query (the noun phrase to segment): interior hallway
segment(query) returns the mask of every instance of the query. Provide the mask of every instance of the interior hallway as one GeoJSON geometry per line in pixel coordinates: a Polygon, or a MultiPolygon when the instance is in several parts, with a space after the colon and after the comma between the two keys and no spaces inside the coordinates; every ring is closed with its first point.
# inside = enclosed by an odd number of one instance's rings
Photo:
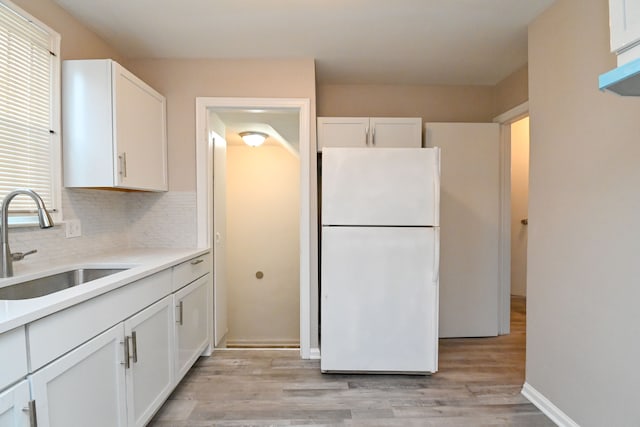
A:
{"type": "Polygon", "coordinates": [[[511,335],[492,338],[440,339],[439,372],[431,376],[373,375],[356,375],[320,374],[319,361],[300,360],[298,350],[240,350],[216,351],[212,357],[200,359],[158,413],[150,425],[179,427],[194,426],[335,425],[368,426],[503,426],[533,427],[554,426],[552,422],[520,394],[524,378],[525,344],[525,305],[523,297],[512,297],[511,335]]]}

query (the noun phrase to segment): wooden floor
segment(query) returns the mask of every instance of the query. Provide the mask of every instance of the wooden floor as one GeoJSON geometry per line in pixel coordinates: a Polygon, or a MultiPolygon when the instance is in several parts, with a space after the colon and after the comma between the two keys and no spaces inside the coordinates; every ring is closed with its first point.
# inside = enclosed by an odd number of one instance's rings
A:
{"type": "Polygon", "coordinates": [[[216,351],[212,357],[200,359],[158,413],[150,425],[155,427],[218,426],[342,425],[361,426],[503,426],[534,427],[555,426],[519,393],[524,382],[525,306],[523,299],[512,299],[511,335],[494,338],[460,339],[440,339],[439,373],[429,376],[320,374],[319,361],[300,360],[298,350],[238,350],[216,351]]]}

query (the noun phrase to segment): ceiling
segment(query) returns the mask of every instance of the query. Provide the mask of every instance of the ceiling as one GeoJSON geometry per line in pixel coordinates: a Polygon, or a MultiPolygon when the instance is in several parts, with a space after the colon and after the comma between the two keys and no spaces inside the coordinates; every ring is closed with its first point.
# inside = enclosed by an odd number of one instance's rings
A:
{"type": "Polygon", "coordinates": [[[219,58],[223,59],[258,58],[315,58],[318,82],[340,84],[406,84],[493,85],[527,63],[527,25],[555,0],[178,0],[108,0],[98,1],[76,0],[54,0],[128,58],[219,58]]]}
{"type": "Polygon", "coordinates": [[[266,110],[228,109],[216,109],[212,110],[224,124],[227,132],[226,141],[228,145],[245,145],[238,134],[247,131],[255,131],[264,133],[269,135],[263,146],[281,146],[295,155],[299,155],[299,113],[291,109],[285,109],[271,108],[266,110]]]}

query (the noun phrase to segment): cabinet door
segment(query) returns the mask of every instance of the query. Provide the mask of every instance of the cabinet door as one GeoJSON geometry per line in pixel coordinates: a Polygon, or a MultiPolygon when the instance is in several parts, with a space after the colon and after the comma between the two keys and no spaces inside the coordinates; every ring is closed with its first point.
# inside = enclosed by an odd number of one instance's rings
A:
{"type": "Polygon", "coordinates": [[[208,318],[211,284],[210,285],[211,276],[208,274],[182,289],[175,294],[175,302],[177,311],[175,327],[176,347],[176,376],[178,382],[190,368],[208,344],[210,335],[208,318]]]}
{"type": "Polygon", "coordinates": [[[128,426],[144,426],[172,390],[173,383],[173,326],[172,295],[167,297],[125,321],[125,338],[129,344],[129,367],[126,371],[128,426]]]}
{"type": "Polygon", "coordinates": [[[7,427],[26,427],[30,425],[29,402],[30,398],[28,381],[24,380],[5,391],[0,393],[0,426],[7,427]]]}
{"type": "Polygon", "coordinates": [[[24,327],[20,327],[0,334],[0,367],[0,390],[4,388],[26,376],[28,371],[27,362],[26,340],[24,327]]]}
{"type": "Polygon", "coordinates": [[[115,138],[114,151],[114,160],[118,166],[114,179],[119,187],[136,189],[166,191],[167,187],[166,159],[167,147],[165,119],[165,98],[118,64],[113,62],[113,99],[114,134],[115,138]]]}
{"type": "Polygon", "coordinates": [[[370,124],[371,128],[370,145],[373,147],[396,147],[419,148],[422,146],[422,120],[419,118],[371,118],[370,124]]]}
{"type": "Polygon", "coordinates": [[[31,375],[30,379],[34,399],[36,403],[37,423],[38,427],[123,427],[127,425],[126,416],[125,381],[123,364],[124,360],[124,337],[122,323],[112,328],[31,375]]]}
{"type": "Polygon", "coordinates": [[[346,118],[344,117],[320,117],[318,120],[318,151],[321,151],[323,147],[365,147],[368,145],[369,133],[369,118],[365,117],[346,118]]]}
{"type": "Polygon", "coordinates": [[[611,51],[618,52],[634,45],[640,40],[640,2],[636,0],[609,0],[610,16],[610,25],[611,51]]]}

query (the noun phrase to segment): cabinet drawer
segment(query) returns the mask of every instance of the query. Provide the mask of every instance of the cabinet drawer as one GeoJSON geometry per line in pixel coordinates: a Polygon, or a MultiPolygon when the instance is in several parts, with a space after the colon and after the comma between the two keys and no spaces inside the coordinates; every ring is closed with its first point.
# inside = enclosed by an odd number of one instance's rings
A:
{"type": "Polygon", "coordinates": [[[210,272],[211,268],[210,252],[180,264],[173,268],[173,290],[174,292],[197,279],[210,272]]]}
{"type": "Polygon", "coordinates": [[[21,378],[26,376],[27,372],[27,365],[26,342],[25,331],[24,327],[19,327],[1,334],[0,335],[0,390],[21,378]]]}
{"type": "Polygon", "coordinates": [[[162,298],[171,292],[171,273],[168,269],[117,289],[34,322],[28,325],[27,334],[30,350],[30,372],[34,371],[121,321],[162,298]]]}

